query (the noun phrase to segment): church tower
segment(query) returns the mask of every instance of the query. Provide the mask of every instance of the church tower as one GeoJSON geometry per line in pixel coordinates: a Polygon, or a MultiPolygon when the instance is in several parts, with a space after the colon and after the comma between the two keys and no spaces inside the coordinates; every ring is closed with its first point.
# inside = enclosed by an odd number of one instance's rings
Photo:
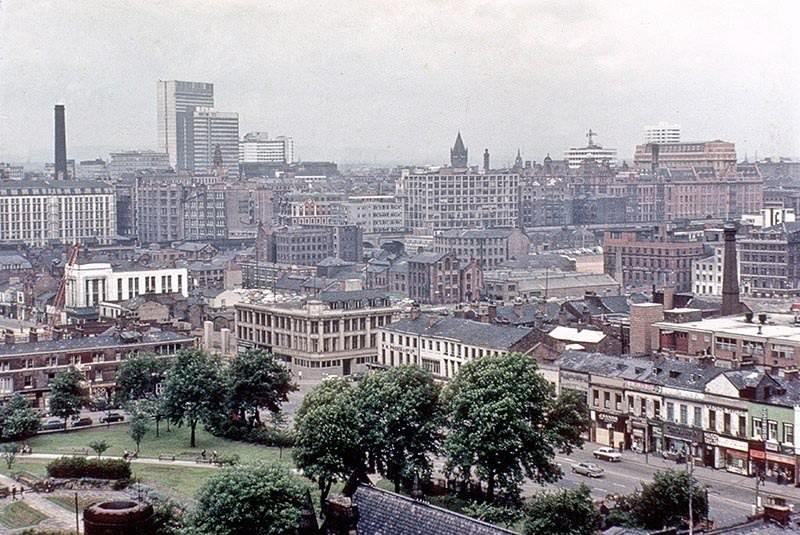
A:
{"type": "Polygon", "coordinates": [[[468,165],[468,149],[465,147],[459,130],[453,147],[450,152],[451,167],[458,168],[466,168],[468,165]]]}

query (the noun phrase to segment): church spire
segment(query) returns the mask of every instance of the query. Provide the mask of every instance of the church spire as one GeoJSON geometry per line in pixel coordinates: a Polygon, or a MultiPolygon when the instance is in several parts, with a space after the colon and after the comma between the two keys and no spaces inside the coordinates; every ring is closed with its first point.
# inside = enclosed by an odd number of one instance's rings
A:
{"type": "Polygon", "coordinates": [[[465,147],[459,130],[453,147],[450,152],[451,167],[458,168],[464,168],[468,166],[468,149],[465,147]]]}

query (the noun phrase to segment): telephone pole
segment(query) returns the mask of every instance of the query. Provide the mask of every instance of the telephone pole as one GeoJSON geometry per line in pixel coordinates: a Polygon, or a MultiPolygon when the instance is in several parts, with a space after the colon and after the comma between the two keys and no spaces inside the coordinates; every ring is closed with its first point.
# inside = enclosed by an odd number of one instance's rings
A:
{"type": "Polygon", "coordinates": [[[687,472],[689,476],[688,481],[688,489],[689,497],[688,495],[689,509],[689,535],[694,535],[693,500],[693,473],[694,459],[692,449],[692,444],[688,442],[688,447],[687,472]]]}

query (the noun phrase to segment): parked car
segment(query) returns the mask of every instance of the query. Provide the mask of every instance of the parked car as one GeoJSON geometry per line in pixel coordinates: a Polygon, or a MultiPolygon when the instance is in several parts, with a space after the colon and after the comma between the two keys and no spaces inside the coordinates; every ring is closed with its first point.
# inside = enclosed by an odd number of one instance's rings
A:
{"type": "Polygon", "coordinates": [[[662,450],[662,456],[664,459],[676,461],[674,462],[681,464],[686,462],[686,456],[685,452],[681,451],[671,450],[662,450]]]}
{"type": "Polygon", "coordinates": [[[73,427],[76,427],[89,426],[93,424],[93,422],[92,418],[88,417],[79,417],[81,418],[73,419],[72,424],[73,427]]]}
{"type": "Polygon", "coordinates": [[[572,472],[577,474],[584,475],[584,476],[597,478],[601,477],[604,471],[602,468],[593,463],[587,462],[583,462],[572,466],[572,472]]]}
{"type": "Polygon", "coordinates": [[[100,423],[111,423],[124,421],[124,417],[122,414],[114,412],[110,412],[100,417],[100,423]]]}
{"type": "Polygon", "coordinates": [[[596,459],[603,460],[611,462],[618,462],[622,460],[622,454],[615,449],[611,447],[602,447],[593,451],[593,455],[596,459]]]}
{"type": "Polygon", "coordinates": [[[46,431],[55,430],[62,430],[66,428],[66,425],[64,421],[59,419],[50,419],[40,425],[40,430],[46,431]]]}

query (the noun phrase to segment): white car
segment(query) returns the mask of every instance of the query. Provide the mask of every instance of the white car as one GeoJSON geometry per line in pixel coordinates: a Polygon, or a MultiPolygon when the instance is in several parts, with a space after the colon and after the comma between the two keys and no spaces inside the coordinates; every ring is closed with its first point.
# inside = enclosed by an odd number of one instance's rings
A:
{"type": "Polygon", "coordinates": [[[612,462],[618,462],[622,460],[622,454],[615,449],[611,447],[602,447],[593,451],[593,455],[596,459],[601,460],[612,462]]]}

